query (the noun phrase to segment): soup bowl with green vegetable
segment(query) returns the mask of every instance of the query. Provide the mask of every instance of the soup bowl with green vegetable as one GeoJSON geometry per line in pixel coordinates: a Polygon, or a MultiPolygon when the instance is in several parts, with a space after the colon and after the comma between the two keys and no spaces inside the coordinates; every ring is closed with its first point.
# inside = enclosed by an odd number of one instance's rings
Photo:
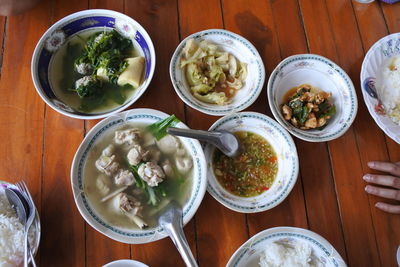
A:
{"type": "Polygon", "coordinates": [[[183,128],[188,128],[173,115],[169,116],[159,111],[148,109],[133,109],[110,117],[101,121],[89,132],[76,152],[71,169],[71,181],[75,202],[83,218],[94,228],[108,237],[121,242],[135,244],[152,242],[168,236],[158,224],[158,219],[167,205],[172,201],[179,203],[183,211],[183,223],[185,224],[193,217],[203,198],[206,188],[206,164],[204,154],[200,144],[197,140],[175,137],[167,134],[166,129],[171,126],[183,128]]]}
{"type": "Polygon", "coordinates": [[[225,116],[214,123],[209,130],[227,130],[236,135],[240,144],[240,153],[232,158],[228,157],[211,145],[207,145],[204,150],[206,155],[208,171],[208,191],[215,199],[228,208],[238,212],[247,213],[261,212],[273,208],[284,200],[292,189],[297,179],[299,169],[297,151],[294,143],[288,132],[272,119],[265,115],[254,112],[242,112],[225,116]]]}
{"type": "Polygon", "coordinates": [[[34,51],[31,65],[32,77],[36,90],[45,102],[58,112],[68,116],[80,119],[96,119],[105,117],[123,110],[135,102],[146,90],[153,76],[155,67],[155,52],[151,39],[143,27],[131,18],[118,12],[99,9],[94,9],[74,13],[58,21],[47,30],[39,41],[34,51]]]}

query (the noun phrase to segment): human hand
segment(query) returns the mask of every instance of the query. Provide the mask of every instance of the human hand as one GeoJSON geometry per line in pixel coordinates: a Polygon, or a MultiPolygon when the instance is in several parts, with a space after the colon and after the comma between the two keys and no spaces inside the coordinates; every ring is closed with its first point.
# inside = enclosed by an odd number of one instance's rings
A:
{"type": "MultiPolygon", "coordinates": [[[[370,194],[378,196],[389,199],[400,201],[400,162],[395,163],[387,162],[375,162],[368,162],[368,166],[372,169],[385,172],[391,175],[369,174],[364,175],[363,178],[366,182],[384,186],[384,187],[369,185],[365,186],[365,191],[370,194]]],[[[378,208],[384,211],[391,213],[400,214],[400,203],[395,204],[391,204],[380,202],[378,202],[374,205],[378,208]]]]}

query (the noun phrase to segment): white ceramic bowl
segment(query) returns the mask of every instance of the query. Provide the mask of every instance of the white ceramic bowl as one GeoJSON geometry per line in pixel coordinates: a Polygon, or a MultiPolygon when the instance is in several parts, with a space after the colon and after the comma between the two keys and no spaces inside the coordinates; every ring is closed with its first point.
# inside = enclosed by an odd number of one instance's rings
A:
{"type": "Polygon", "coordinates": [[[103,266],[104,267],[149,267],[149,266],[137,261],[133,260],[129,260],[125,259],[126,260],[119,260],[111,262],[103,266]]]}
{"type": "MultiPolygon", "coordinates": [[[[35,227],[34,242],[35,243],[31,244],[30,243],[33,255],[36,255],[37,252],[39,247],[41,234],[41,227],[39,215],[38,211],[36,211],[36,215],[32,225],[33,226],[35,227]]],[[[13,184],[3,181],[0,180],[0,190],[4,190],[6,188],[10,188],[14,190],[17,190],[21,192],[18,187],[13,184]]],[[[32,227],[30,231],[32,231],[33,228],[32,227]]]]}
{"type": "Polygon", "coordinates": [[[300,139],[311,142],[323,142],[332,140],[340,137],[347,131],[353,122],[357,113],[358,105],[357,98],[352,81],[348,76],[340,67],[330,60],[322,56],[311,54],[301,54],[288,57],[278,64],[272,73],[269,79],[267,88],[268,100],[270,108],[276,120],[292,134],[300,139]],[[284,119],[281,112],[281,105],[283,104],[285,94],[291,89],[302,84],[309,84],[321,90],[332,94],[332,101],[336,108],[336,113],[328,122],[326,127],[321,130],[302,130],[295,127],[284,119]]]}
{"type": "MultiPolygon", "coordinates": [[[[92,147],[99,142],[106,133],[112,131],[126,123],[150,124],[165,118],[169,115],[162,112],[150,109],[133,109],[109,117],[101,121],[92,128],[79,147],[76,153],[72,164],[71,173],[71,182],[74,198],[79,211],[88,224],[101,233],[113,239],[121,242],[135,244],[152,242],[163,238],[167,236],[166,232],[160,227],[143,229],[145,230],[120,228],[109,224],[96,211],[93,207],[83,191],[85,175],[84,168],[89,153],[92,147]]],[[[184,226],[191,219],[197,210],[204,196],[206,188],[206,166],[204,154],[200,143],[196,140],[184,138],[179,139],[192,157],[193,161],[193,179],[191,191],[189,198],[183,207],[183,220],[184,226]]],[[[179,123],[174,127],[187,128],[183,123],[179,123]]]]}
{"type": "Polygon", "coordinates": [[[208,178],[208,183],[207,190],[215,199],[228,208],[235,211],[243,213],[252,213],[261,212],[273,208],[282,202],[289,194],[296,182],[298,174],[299,168],[297,151],[294,143],[290,135],[277,122],[265,115],[254,112],[242,112],[226,116],[218,120],[211,126],[209,130],[227,130],[231,132],[242,131],[247,131],[255,133],[266,139],[271,145],[277,154],[278,162],[278,172],[271,188],[263,193],[255,197],[240,197],[233,194],[222,187],[215,176],[212,165],[212,160],[215,149],[212,145],[207,145],[204,150],[206,157],[208,170],[207,174],[208,178]]]}
{"type": "Polygon", "coordinates": [[[259,267],[259,263],[260,257],[265,247],[272,242],[276,242],[285,243],[289,245],[293,245],[297,242],[307,243],[312,249],[315,256],[327,267],[346,267],[346,264],[340,255],[328,241],[319,235],[311,231],[305,229],[292,227],[275,227],[262,231],[255,235],[243,244],[232,256],[226,266],[227,267],[259,267]]]}
{"type": "Polygon", "coordinates": [[[173,55],[170,64],[170,74],[171,80],[176,92],[182,100],[191,107],[203,113],[216,116],[223,116],[234,112],[238,112],[250,106],[257,98],[262,90],[265,79],[265,69],[261,58],[255,47],[247,40],[239,35],[232,32],[221,29],[212,29],[208,30],[202,31],[193,34],[184,39],[178,46],[173,55]],[[239,61],[247,63],[248,74],[243,87],[237,93],[229,104],[225,105],[221,105],[211,104],[200,101],[193,96],[191,92],[183,71],[179,66],[183,49],[188,39],[194,39],[198,41],[207,40],[218,45],[222,51],[226,51],[234,55],[239,61]]]}
{"type": "Polygon", "coordinates": [[[360,75],[363,98],[368,110],[372,117],[381,129],[392,139],[400,145],[400,126],[392,121],[390,117],[383,113],[378,111],[379,109],[380,102],[377,96],[376,90],[374,86],[376,78],[381,72],[383,63],[391,57],[400,55],[400,33],[395,33],[384,37],[378,41],[370,48],[365,57],[362,66],[360,75]]]}
{"type": "Polygon", "coordinates": [[[94,9],[77,12],[63,18],[52,25],[43,35],[40,39],[34,51],[31,64],[31,69],[33,82],[38,93],[41,97],[51,108],[64,115],[75,118],[82,119],[96,119],[103,118],[123,110],[136,102],[148,87],[153,76],[156,62],[154,47],[150,37],[141,25],[131,18],[121,13],[115,11],[100,9],[94,9]],[[131,97],[123,104],[111,110],[105,112],[92,114],[84,113],[75,110],[56,96],[49,79],[49,71],[52,66],[53,55],[64,43],[77,34],[81,33],[89,29],[103,29],[106,28],[115,29],[124,36],[132,39],[135,50],[145,57],[145,71],[144,78],[141,85],[136,89],[131,97]]]}

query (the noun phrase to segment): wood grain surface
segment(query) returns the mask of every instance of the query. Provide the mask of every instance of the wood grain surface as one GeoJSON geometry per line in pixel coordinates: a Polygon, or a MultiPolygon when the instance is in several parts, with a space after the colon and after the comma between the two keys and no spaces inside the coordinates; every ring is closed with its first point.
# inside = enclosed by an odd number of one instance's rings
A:
{"type": "MultiPolygon", "coordinates": [[[[372,172],[366,164],[369,160],[400,161],[399,145],[386,136],[373,121],[362,99],[359,74],[364,55],[375,42],[386,35],[400,31],[400,3],[391,5],[376,1],[370,4],[361,4],[350,0],[116,0],[43,0],[37,7],[21,15],[0,18],[0,150],[4,153],[0,164],[0,179],[12,182],[23,180],[27,182],[40,213],[42,228],[42,238],[37,259],[41,266],[101,266],[116,259],[133,259],[141,261],[152,267],[184,266],[182,259],[169,238],[143,245],[130,245],[117,242],[102,235],[86,223],[80,215],[73,199],[70,181],[70,168],[76,150],[86,134],[99,120],[85,121],[69,118],[58,113],[45,104],[36,92],[31,79],[30,62],[36,43],[49,26],[68,14],[90,8],[101,8],[119,11],[133,18],[147,30],[153,41],[157,57],[157,65],[153,79],[147,91],[131,108],[145,107],[157,109],[177,116],[193,129],[208,129],[217,117],[205,115],[185,105],[175,93],[169,77],[169,65],[171,57],[179,42],[191,34],[205,29],[222,28],[240,34],[254,44],[263,59],[266,71],[266,81],[277,64],[290,55],[306,53],[320,54],[339,64],[350,76],[357,92],[359,105],[357,118],[347,133],[338,139],[325,143],[309,143],[295,138],[300,164],[300,173],[296,185],[285,201],[273,209],[260,213],[247,215],[231,211],[223,206],[207,193],[197,213],[184,229],[191,248],[200,266],[224,266],[237,248],[251,236],[269,227],[288,226],[307,228],[325,237],[336,249],[350,266],[396,266],[395,252],[400,243],[400,216],[382,212],[373,207],[380,198],[367,195],[364,190],[363,174],[372,172]]],[[[246,110],[259,112],[272,116],[268,104],[265,85],[257,101],[246,110]]]]}

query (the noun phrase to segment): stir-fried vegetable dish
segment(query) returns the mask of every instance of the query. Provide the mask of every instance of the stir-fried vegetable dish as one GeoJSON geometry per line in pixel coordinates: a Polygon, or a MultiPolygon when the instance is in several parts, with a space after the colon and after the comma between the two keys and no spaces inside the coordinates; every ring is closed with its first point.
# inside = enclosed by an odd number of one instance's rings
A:
{"type": "Polygon", "coordinates": [[[241,147],[241,154],[233,159],[225,155],[220,150],[215,150],[213,157],[213,168],[215,176],[221,185],[232,194],[243,197],[250,197],[259,195],[267,190],[272,186],[278,170],[278,162],[276,154],[272,146],[264,138],[257,134],[246,131],[239,131],[234,133],[239,140],[241,147]]]}
{"type": "Polygon", "coordinates": [[[243,88],[247,73],[247,64],[239,61],[236,57],[229,53],[219,50],[218,46],[206,40],[199,42],[193,39],[187,41],[183,51],[183,55],[181,59],[180,66],[184,71],[187,82],[194,97],[203,102],[221,105],[229,103],[239,89],[243,88]]]}
{"type": "Polygon", "coordinates": [[[303,84],[290,90],[289,91],[281,108],[282,114],[285,120],[289,121],[294,126],[303,130],[314,129],[322,129],[332,117],[336,113],[336,109],[335,105],[331,103],[331,94],[317,89],[307,84],[303,84]]]}

